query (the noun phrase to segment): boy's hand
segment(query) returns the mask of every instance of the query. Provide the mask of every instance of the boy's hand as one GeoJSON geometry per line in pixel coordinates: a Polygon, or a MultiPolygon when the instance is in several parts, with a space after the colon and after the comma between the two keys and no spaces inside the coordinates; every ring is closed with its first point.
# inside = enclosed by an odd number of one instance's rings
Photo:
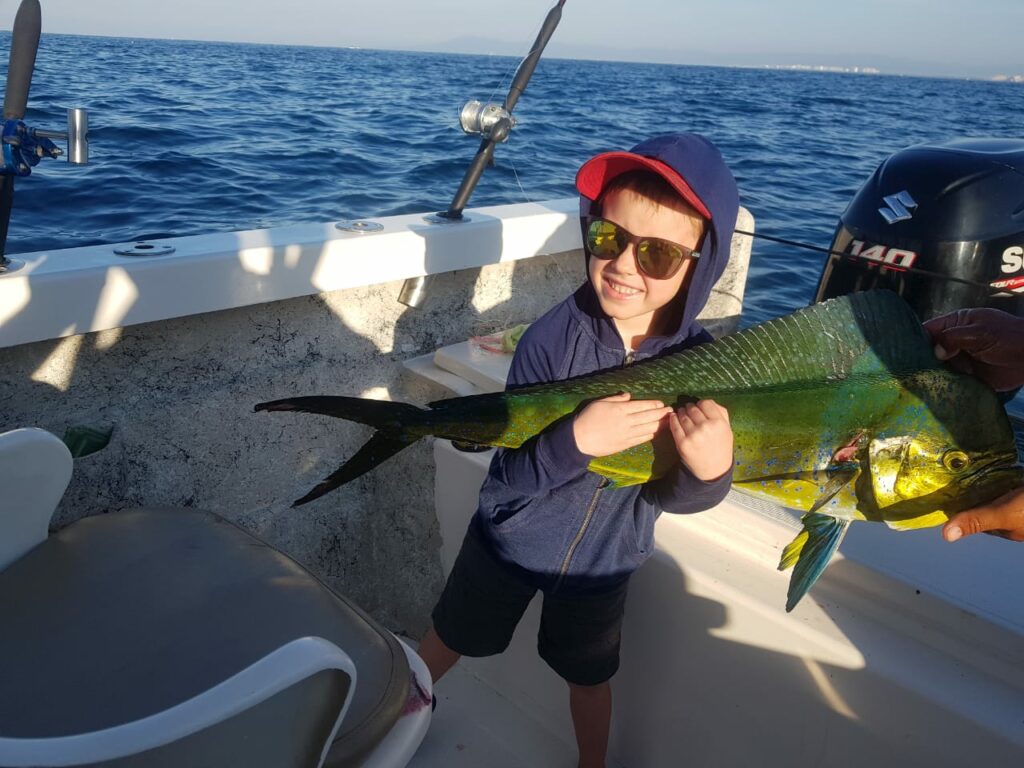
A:
{"type": "Polygon", "coordinates": [[[673,410],[659,401],[651,400],[632,401],[630,393],[622,393],[590,402],[576,416],[573,423],[573,431],[578,449],[584,454],[594,457],[604,457],[646,442],[652,439],[665,418],[673,410]]]}
{"type": "Polygon", "coordinates": [[[706,483],[720,478],[730,470],[733,460],[733,435],[727,410],[712,400],[702,400],[687,404],[670,415],[669,424],[680,458],[695,477],[706,483]]]}

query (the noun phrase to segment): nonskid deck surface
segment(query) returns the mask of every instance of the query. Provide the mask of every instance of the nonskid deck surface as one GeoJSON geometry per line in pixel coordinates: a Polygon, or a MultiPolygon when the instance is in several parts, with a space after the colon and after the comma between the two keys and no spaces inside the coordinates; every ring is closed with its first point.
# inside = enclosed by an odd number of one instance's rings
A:
{"type": "MultiPolygon", "coordinates": [[[[437,707],[430,727],[418,751],[408,764],[409,768],[471,767],[476,768],[574,768],[577,764],[573,733],[555,734],[511,700],[475,676],[467,664],[460,663],[450,670],[435,688],[437,707]]],[[[609,766],[618,765],[609,759],[609,766]]]]}
{"type": "Polygon", "coordinates": [[[475,767],[500,768],[520,768],[525,765],[541,768],[575,768],[576,752],[571,742],[573,734],[565,734],[565,740],[547,730],[510,700],[473,675],[460,664],[451,669],[435,688],[437,704],[430,727],[419,749],[409,764],[409,768],[475,767]]]}

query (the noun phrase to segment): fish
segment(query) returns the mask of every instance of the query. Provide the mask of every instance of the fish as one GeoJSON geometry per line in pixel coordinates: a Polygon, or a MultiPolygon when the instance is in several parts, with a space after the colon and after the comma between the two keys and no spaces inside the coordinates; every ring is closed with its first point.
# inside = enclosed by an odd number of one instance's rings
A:
{"type": "MultiPolygon", "coordinates": [[[[896,293],[880,290],[855,293],[824,301],[690,349],[577,378],[430,403],[425,407],[342,396],[305,396],[259,403],[255,411],[296,411],[328,415],[373,426],[377,431],[351,459],[294,504],[303,505],[358,477],[416,441],[430,435],[473,446],[517,448],[559,420],[570,418],[590,401],[623,392],[677,407],[702,399],[713,399],[728,410],[734,438],[733,486],[801,513],[802,529],[781,553],[779,570],[792,569],[785,610],[790,612],[820,577],[853,521],[881,522],[898,531],[940,525],[957,512],[987,502],[1024,483],[1009,418],[993,390],[978,379],[955,372],[939,361],[917,315],[896,293]]],[[[662,477],[680,462],[669,430],[663,427],[650,442],[589,462],[588,468],[617,488],[662,477]]]]}

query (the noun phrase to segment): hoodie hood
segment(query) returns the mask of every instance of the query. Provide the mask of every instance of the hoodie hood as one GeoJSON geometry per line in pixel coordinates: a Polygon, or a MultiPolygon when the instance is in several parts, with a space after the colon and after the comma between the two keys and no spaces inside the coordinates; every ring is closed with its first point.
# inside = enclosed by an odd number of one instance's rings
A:
{"type": "MultiPolygon", "coordinates": [[[[662,176],[686,202],[705,218],[708,230],[685,292],[685,304],[677,336],[688,336],[701,330],[695,319],[704,307],[713,287],[724,271],[730,253],[731,241],[738,213],[739,199],[736,182],[717,148],[704,137],[690,133],[678,133],[654,137],[634,146],[629,152],[609,152],[598,155],[585,162],[576,176],[576,184],[580,194],[580,216],[590,215],[602,193],[611,180],[624,173],[635,170],[647,170],[662,176]]],[[[587,285],[593,295],[593,289],[588,280],[587,285]]]]}

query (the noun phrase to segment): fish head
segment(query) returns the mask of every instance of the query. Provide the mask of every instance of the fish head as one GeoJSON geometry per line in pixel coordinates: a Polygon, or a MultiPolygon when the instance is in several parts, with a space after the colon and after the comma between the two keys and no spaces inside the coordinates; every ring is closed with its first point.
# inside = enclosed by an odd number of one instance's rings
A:
{"type": "Polygon", "coordinates": [[[868,447],[873,499],[881,510],[898,507],[907,510],[926,505],[933,511],[952,513],[989,501],[1019,484],[1024,484],[1024,468],[1018,465],[1015,448],[971,450],[963,448],[950,441],[937,440],[931,434],[873,439],[868,447]]]}
{"type": "Polygon", "coordinates": [[[1019,464],[1015,441],[1005,412],[990,390],[978,389],[976,380],[960,381],[968,377],[957,377],[955,390],[962,397],[950,397],[950,388],[943,389],[943,397],[909,407],[904,418],[894,421],[905,428],[876,435],[866,447],[873,501],[884,520],[901,520],[939,512],[949,515],[985,503],[1024,483],[1024,469],[1019,464]]]}

